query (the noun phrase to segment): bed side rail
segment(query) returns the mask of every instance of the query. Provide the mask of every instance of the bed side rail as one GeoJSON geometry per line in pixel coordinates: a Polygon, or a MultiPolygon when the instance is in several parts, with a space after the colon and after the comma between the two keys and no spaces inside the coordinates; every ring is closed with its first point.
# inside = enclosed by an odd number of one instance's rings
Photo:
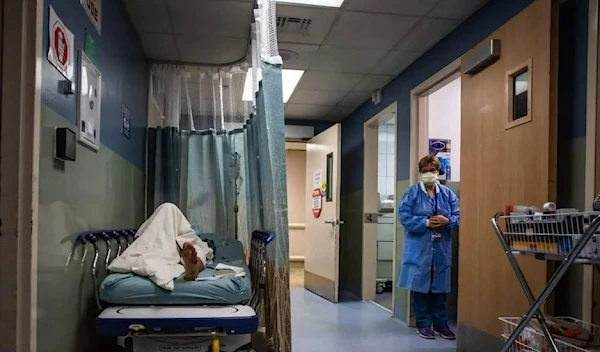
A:
{"type": "Polygon", "coordinates": [[[257,312],[261,303],[267,277],[266,273],[267,245],[274,241],[275,237],[275,234],[271,232],[257,230],[252,233],[251,240],[251,249],[249,267],[251,274],[251,280],[252,294],[250,302],[250,306],[257,312]]]}
{"type": "MultiPolygon", "coordinates": [[[[98,262],[100,255],[100,250],[99,241],[104,242],[107,249],[106,252],[103,265],[106,273],[108,273],[108,267],[111,261],[122,253],[135,239],[136,229],[110,229],[106,230],[87,231],[79,234],[77,240],[81,245],[85,246],[89,244],[93,245],[94,253],[93,260],[90,269],[94,287],[94,296],[96,305],[99,311],[103,309],[101,302],[99,293],[100,287],[98,276],[98,262]],[[113,243],[117,243],[117,251],[113,257],[112,251],[113,243]]],[[[251,250],[249,268],[251,273],[252,293],[250,302],[250,306],[257,311],[263,298],[263,292],[265,288],[266,274],[267,245],[274,241],[276,235],[271,232],[257,230],[252,233],[251,242],[251,250]]]]}
{"type": "Polygon", "coordinates": [[[108,273],[108,267],[113,258],[112,251],[113,243],[117,243],[117,249],[115,257],[119,256],[134,240],[137,229],[111,229],[107,230],[88,231],[78,234],[77,241],[83,246],[90,244],[93,246],[94,254],[90,270],[94,287],[94,296],[96,305],[99,311],[104,307],[102,307],[99,295],[100,287],[98,277],[98,261],[100,254],[100,248],[98,244],[99,241],[104,241],[106,248],[106,252],[103,265],[106,273],[108,273]]]}

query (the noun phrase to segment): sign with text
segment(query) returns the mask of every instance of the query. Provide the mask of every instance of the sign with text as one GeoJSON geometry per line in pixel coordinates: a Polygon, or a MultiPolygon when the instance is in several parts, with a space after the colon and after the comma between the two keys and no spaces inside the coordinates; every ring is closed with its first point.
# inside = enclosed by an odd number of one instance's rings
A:
{"type": "Polygon", "coordinates": [[[81,58],[80,65],[79,104],[79,141],[94,150],[99,150],[100,144],[101,105],[101,73],[93,63],[92,63],[82,50],[79,57],[81,58]]]}
{"type": "Polygon", "coordinates": [[[101,31],[102,7],[102,0],[79,0],[86,13],[96,29],[100,35],[101,31]]]}
{"type": "Polygon", "coordinates": [[[63,76],[69,80],[73,80],[74,66],[74,36],[66,27],[57,15],[51,5],[49,8],[49,41],[48,58],[49,62],[59,70],[63,76]]]}
{"type": "Polygon", "coordinates": [[[125,104],[122,104],[122,133],[126,138],[130,139],[130,125],[131,115],[130,111],[125,104]]]}

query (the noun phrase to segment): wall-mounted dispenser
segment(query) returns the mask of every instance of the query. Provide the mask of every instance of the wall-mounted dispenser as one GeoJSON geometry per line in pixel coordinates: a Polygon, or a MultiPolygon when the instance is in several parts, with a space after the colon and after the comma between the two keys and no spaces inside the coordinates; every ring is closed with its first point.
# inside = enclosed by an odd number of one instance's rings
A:
{"type": "Polygon", "coordinates": [[[55,128],[54,158],[65,161],[76,161],[76,141],[77,137],[75,132],[68,128],[55,128]]]}

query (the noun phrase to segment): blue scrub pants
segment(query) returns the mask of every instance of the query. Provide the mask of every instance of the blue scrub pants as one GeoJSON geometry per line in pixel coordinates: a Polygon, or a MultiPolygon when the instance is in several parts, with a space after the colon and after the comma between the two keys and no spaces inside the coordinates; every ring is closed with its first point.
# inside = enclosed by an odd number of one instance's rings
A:
{"type": "MultiPolygon", "coordinates": [[[[448,311],[447,298],[445,293],[433,293],[430,288],[429,293],[412,292],[413,294],[413,312],[415,319],[416,326],[420,328],[434,327],[436,329],[448,327],[448,311]]],[[[433,281],[433,267],[432,269],[432,283],[433,281]]]]}

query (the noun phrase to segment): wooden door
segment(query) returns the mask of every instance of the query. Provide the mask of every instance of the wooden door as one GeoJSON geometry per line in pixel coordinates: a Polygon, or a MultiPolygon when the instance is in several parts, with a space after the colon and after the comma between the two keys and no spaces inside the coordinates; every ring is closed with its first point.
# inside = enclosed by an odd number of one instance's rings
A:
{"type": "MultiPolygon", "coordinates": [[[[495,213],[503,211],[506,205],[541,205],[556,198],[557,121],[558,41],[558,1],[537,0],[489,36],[485,42],[498,38],[501,44],[501,55],[499,60],[477,74],[462,76],[461,108],[462,112],[461,139],[461,210],[459,260],[458,316],[459,326],[476,328],[499,338],[502,331],[498,316],[520,316],[530,308],[527,300],[492,229],[490,220],[495,213]],[[512,91],[522,93],[510,77],[518,77],[527,67],[527,106],[521,110],[520,96],[513,99],[512,91]],[[518,115],[524,118],[514,120],[518,115]]],[[[539,295],[547,280],[547,262],[519,257],[519,262],[535,295],[539,295]]]]}

